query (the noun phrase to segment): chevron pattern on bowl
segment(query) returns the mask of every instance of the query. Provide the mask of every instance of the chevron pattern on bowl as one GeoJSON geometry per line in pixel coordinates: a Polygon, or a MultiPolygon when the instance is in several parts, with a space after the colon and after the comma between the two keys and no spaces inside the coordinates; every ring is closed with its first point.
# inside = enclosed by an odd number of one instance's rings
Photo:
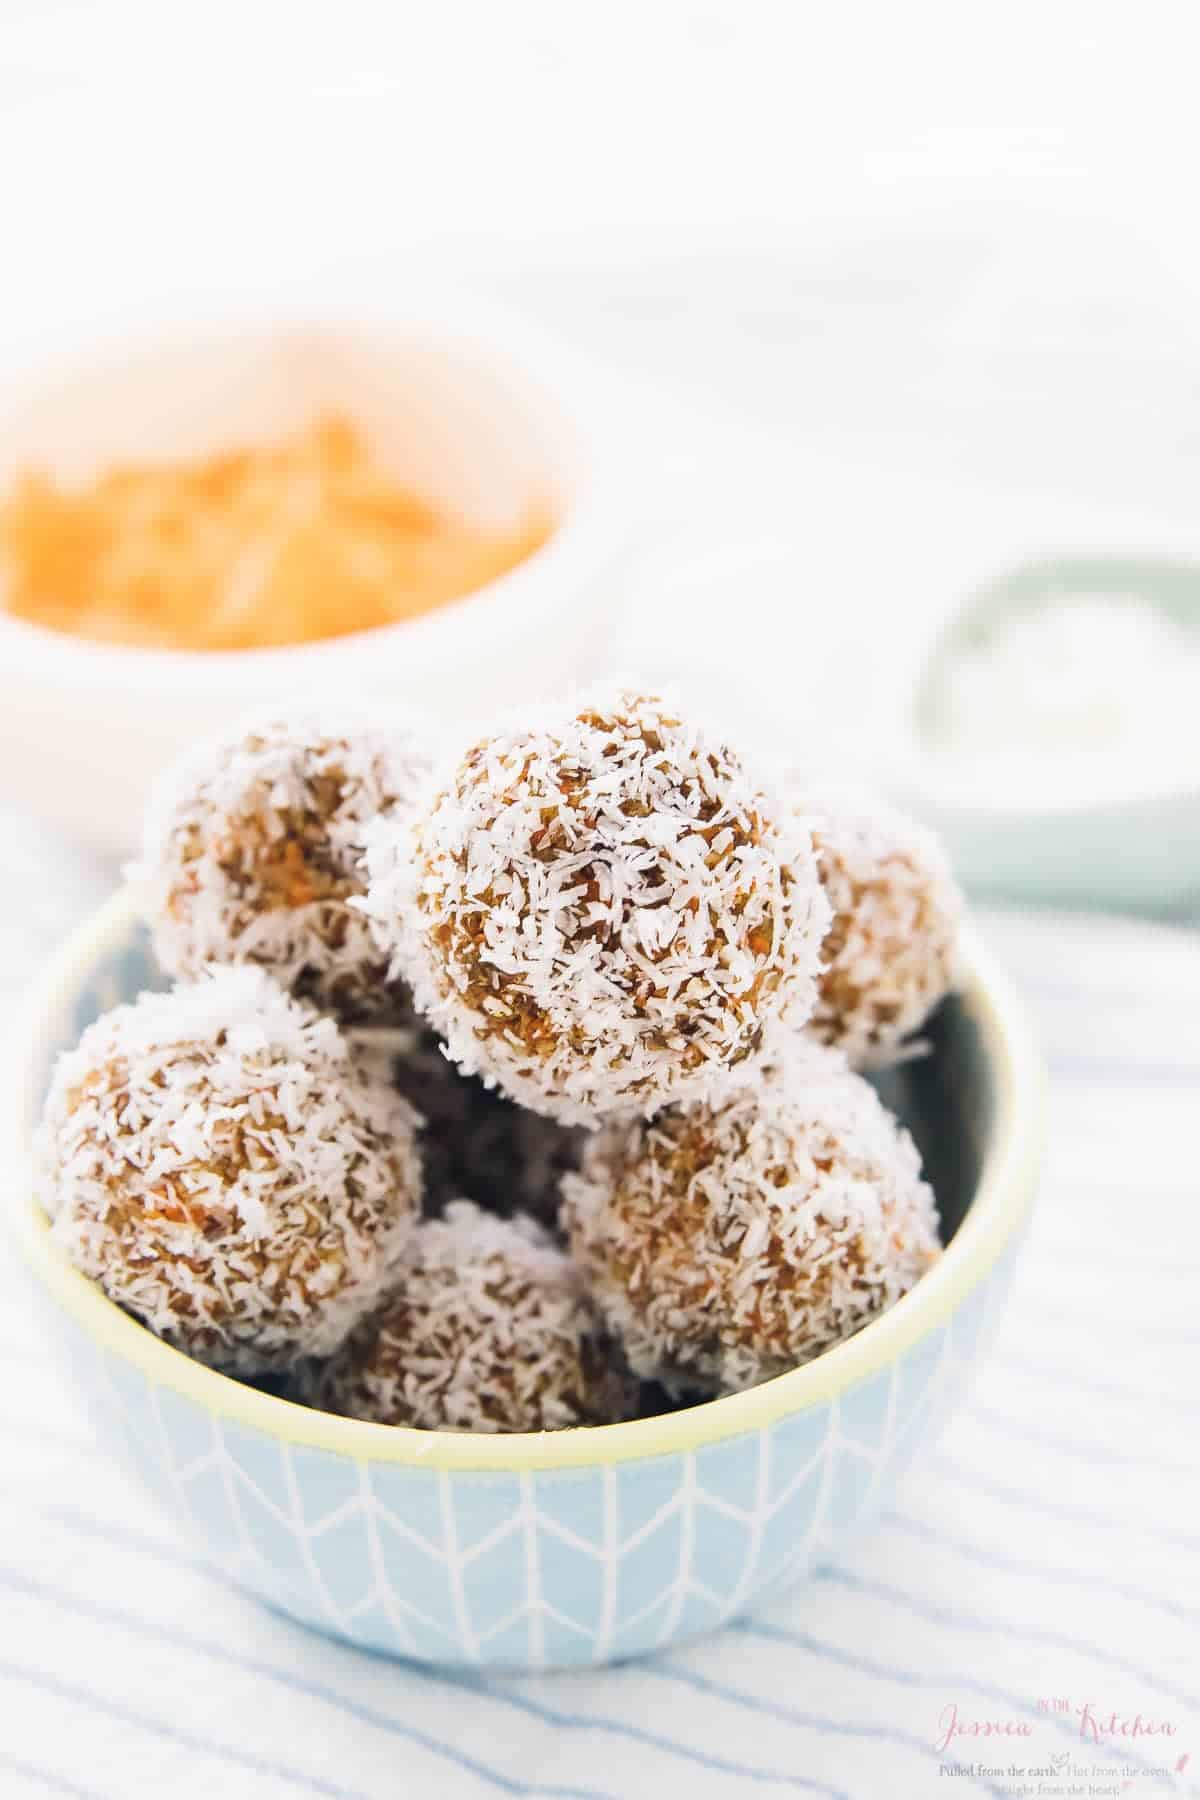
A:
{"type": "MultiPolygon", "coordinates": [[[[435,1663],[534,1669],[633,1657],[712,1629],[843,1549],[881,1510],[910,1457],[933,1437],[1004,1300],[1027,1196],[1002,1185],[999,1224],[974,1247],[974,1264],[951,1285],[943,1280],[968,1232],[1001,1128],[1033,1133],[1009,1178],[1032,1185],[1037,1122],[1014,1125],[1013,1095],[1000,1095],[993,1065],[1004,1028],[971,991],[938,1022],[933,1056],[890,1077],[888,1099],[903,1112],[925,1150],[952,1245],[936,1271],[890,1315],[815,1364],[745,1395],[629,1426],[509,1439],[459,1439],[330,1419],[198,1368],[124,1317],[60,1260],[26,1196],[21,1234],[52,1305],[48,1309],[73,1379],[118,1453],[230,1580],[305,1624],[375,1650],[435,1663]]],[[[115,903],[43,992],[24,1046],[23,1134],[40,1099],[52,1059],[99,1011],[159,980],[127,904],[115,903]]]]}

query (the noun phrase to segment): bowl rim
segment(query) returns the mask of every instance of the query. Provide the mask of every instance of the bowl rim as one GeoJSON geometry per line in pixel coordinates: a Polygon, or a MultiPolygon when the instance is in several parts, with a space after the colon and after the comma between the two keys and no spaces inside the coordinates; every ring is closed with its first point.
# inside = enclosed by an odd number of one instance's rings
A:
{"type": "Polygon", "coordinates": [[[441,1471],[488,1471],[499,1474],[586,1468],[698,1450],[833,1400],[846,1389],[881,1371],[947,1319],[985,1277],[1018,1231],[1032,1202],[1043,1144],[1045,1073],[1023,1006],[993,957],[969,933],[963,947],[961,997],[980,1029],[995,1082],[995,1118],[975,1197],[949,1246],[924,1278],[890,1310],[814,1361],[744,1391],[650,1419],[550,1432],[494,1435],[428,1431],[343,1418],[256,1390],[191,1359],[129,1317],[65,1259],[50,1236],[49,1220],[37,1202],[28,1125],[41,1098],[32,1092],[35,1062],[48,1026],[102,951],[126,938],[138,919],[134,894],[123,887],[70,936],[29,988],[9,1034],[0,1107],[0,1162],[7,1224],[30,1271],[99,1351],[134,1366],[152,1386],[163,1386],[212,1415],[286,1443],[357,1460],[441,1471]]]}
{"type": "MultiPolygon", "coordinates": [[[[0,609],[0,652],[6,672],[54,682],[66,690],[115,683],[140,692],[204,695],[315,679],[314,660],[321,657],[320,675],[346,674],[402,644],[407,665],[415,676],[443,672],[456,664],[466,635],[475,653],[508,642],[514,630],[535,631],[553,616],[563,589],[584,571],[595,575],[617,560],[636,530],[640,503],[619,407],[614,410],[599,363],[537,322],[495,301],[418,291],[396,306],[328,299],[274,304],[242,296],[222,305],[164,313],[136,330],[138,349],[180,349],[232,334],[373,334],[380,343],[414,333],[504,366],[551,408],[579,453],[578,487],[554,506],[552,528],[545,542],[504,573],[428,611],[394,623],[298,643],[221,652],[119,645],[50,629],[0,609]]],[[[26,362],[0,356],[0,401],[15,376],[23,384],[80,369],[130,348],[130,325],[110,322],[104,329],[58,335],[37,345],[26,362]]]]}

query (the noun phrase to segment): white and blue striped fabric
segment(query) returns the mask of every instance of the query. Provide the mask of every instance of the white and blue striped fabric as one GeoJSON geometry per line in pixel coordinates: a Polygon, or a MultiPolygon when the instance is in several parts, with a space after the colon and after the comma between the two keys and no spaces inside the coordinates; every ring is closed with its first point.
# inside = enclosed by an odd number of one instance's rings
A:
{"type": "MultiPolygon", "coordinates": [[[[367,1657],[303,1632],[228,1589],[199,1564],[181,1534],[114,1470],[30,1327],[18,1270],[0,1257],[0,1791],[3,1800],[150,1800],[221,1795],[223,1800],[477,1800],[509,1795],[556,1800],[628,1800],[685,1790],[691,1800],[797,1794],[844,1800],[920,1800],[936,1794],[1200,1793],[1200,1449],[1196,1431],[1200,1333],[1195,1297],[1200,1253],[1200,1193],[1194,1144],[1200,1083],[1200,943],[1194,933],[1097,920],[993,915],[984,928],[1022,982],[1040,1020],[1053,1071],[1051,1140],[1044,1192],[1000,1335],[965,1403],[902,1485],[897,1505],[858,1555],[715,1638],[662,1658],[599,1672],[525,1679],[446,1675],[367,1657]],[[945,1737],[950,1721],[999,1727],[999,1735],[945,1737]]],[[[10,883],[0,1004],[109,875],[13,830],[6,834],[18,877],[10,883]]]]}

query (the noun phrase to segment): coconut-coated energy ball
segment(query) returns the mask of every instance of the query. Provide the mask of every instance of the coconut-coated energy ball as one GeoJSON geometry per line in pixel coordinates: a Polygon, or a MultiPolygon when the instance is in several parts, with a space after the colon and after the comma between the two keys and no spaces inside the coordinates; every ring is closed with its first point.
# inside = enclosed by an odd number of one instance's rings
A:
{"type": "Polygon", "coordinates": [[[171,1345],[211,1365],[245,1376],[284,1369],[300,1357],[330,1354],[382,1295],[420,1208],[420,1172],[413,1125],[398,1097],[365,1076],[334,1021],[286,994],[264,970],[244,966],[219,970],[168,993],[149,993],[97,1020],[57,1065],[39,1134],[37,1157],[42,1193],[55,1237],[74,1264],[171,1345]]]}
{"type": "Polygon", "coordinates": [[[802,796],[805,816],[817,815],[812,828],[824,887],[834,918],[823,947],[824,967],[809,1032],[820,1041],[841,1048],[855,1067],[880,1067],[903,1053],[904,1040],[920,1028],[954,983],[963,901],[939,842],[928,830],[862,795],[831,789],[802,796]]]}
{"type": "Polygon", "coordinates": [[[790,1016],[799,1027],[811,1013],[828,915],[808,828],[717,735],[690,720],[669,700],[610,686],[475,741],[427,792],[427,801],[399,822],[377,825],[368,839],[368,907],[381,945],[393,953],[392,971],[412,979],[416,1001],[462,1067],[498,1084],[520,1104],[570,1123],[591,1124],[614,1109],[651,1113],[668,1101],[710,1093],[759,1047],[767,1022],[790,1016]]]}
{"type": "Polygon", "coordinates": [[[694,1103],[609,1129],[589,1140],[581,1173],[564,1179],[565,1215],[569,1243],[603,1315],[636,1373],[679,1391],[703,1385],[720,1392],[743,1389],[808,1361],[852,1334],[909,1290],[938,1255],[937,1213],[915,1147],[866,1082],[835,1053],[798,1040],[789,1063],[760,1072],[760,1080],[714,1103],[694,1103]]]}
{"type": "Polygon", "coordinates": [[[308,1398],[323,1409],[382,1423],[451,1431],[498,1432],[538,1431],[612,1422],[633,1414],[638,1388],[616,1359],[570,1261],[531,1218],[501,1220],[461,1198],[448,1204],[442,1217],[419,1225],[385,1305],[354,1332],[338,1355],[312,1378],[308,1398]]]}
{"type": "Polygon", "coordinates": [[[386,958],[374,947],[368,922],[353,904],[364,888],[360,866],[366,826],[409,802],[429,770],[427,734],[416,722],[383,707],[336,702],[263,711],[190,753],[158,783],[147,812],[141,861],[132,874],[141,882],[160,964],[176,977],[192,977],[207,965],[249,961],[269,968],[285,987],[352,1017],[405,1010],[406,993],[388,985],[386,958]]]}

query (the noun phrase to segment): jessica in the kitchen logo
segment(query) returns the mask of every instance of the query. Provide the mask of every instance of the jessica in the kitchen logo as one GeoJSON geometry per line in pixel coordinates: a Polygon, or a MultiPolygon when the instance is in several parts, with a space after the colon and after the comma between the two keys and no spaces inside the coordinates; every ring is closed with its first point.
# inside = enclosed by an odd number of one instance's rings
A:
{"type": "MultiPolygon", "coordinates": [[[[1123,1749],[1135,1741],[1154,1740],[1157,1748],[1166,1748],[1165,1740],[1174,1739],[1177,1729],[1175,1722],[1139,1712],[1128,1714],[1087,1700],[1075,1705],[1065,1699],[1039,1700],[1037,1711],[1076,1723],[1080,1740],[1089,1745],[1123,1749]]],[[[936,1747],[943,1753],[981,1739],[994,1739],[1003,1741],[1030,1740],[1038,1734],[1039,1722],[1027,1717],[981,1717],[966,1715],[953,1700],[944,1706],[937,1720],[936,1747]]]]}

